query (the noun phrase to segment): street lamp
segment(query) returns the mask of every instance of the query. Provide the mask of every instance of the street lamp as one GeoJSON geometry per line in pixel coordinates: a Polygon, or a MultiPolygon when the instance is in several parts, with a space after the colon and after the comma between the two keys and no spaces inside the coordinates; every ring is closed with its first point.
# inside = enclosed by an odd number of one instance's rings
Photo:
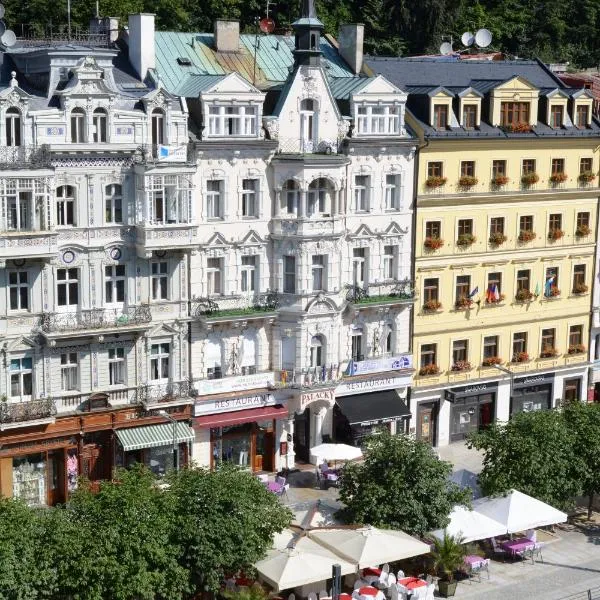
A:
{"type": "Polygon", "coordinates": [[[174,467],[177,472],[179,471],[179,455],[177,441],[177,427],[178,421],[175,419],[164,410],[159,410],[158,414],[168,420],[172,424],[173,428],[173,436],[172,440],[173,448],[173,463],[174,467]]]}

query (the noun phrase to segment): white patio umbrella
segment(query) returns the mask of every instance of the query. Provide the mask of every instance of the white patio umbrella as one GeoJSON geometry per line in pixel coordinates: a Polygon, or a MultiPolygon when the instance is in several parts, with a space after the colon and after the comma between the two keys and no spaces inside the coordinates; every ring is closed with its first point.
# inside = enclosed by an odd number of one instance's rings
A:
{"type": "Polygon", "coordinates": [[[369,526],[356,529],[320,529],[309,531],[309,537],[347,560],[358,564],[360,568],[396,561],[430,552],[430,546],[411,536],[399,530],[385,530],[369,526]]]}
{"type": "Polygon", "coordinates": [[[543,502],[516,490],[511,490],[506,496],[481,498],[473,502],[473,510],[503,524],[509,534],[563,522],[567,521],[567,514],[543,502]]]}
{"type": "Polygon", "coordinates": [[[299,536],[288,529],[281,534],[276,534],[274,541],[274,548],[270,550],[265,558],[254,564],[259,576],[259,579],[267,583],[277,591],[289,589],[329,579],[332,575],[332,566],[338,563],[341,567],[341,574],[345,575],[356,571],[356,566],[350,562],[343,560],[337,555],[314,541],[305,536],[299,536]]]}
{"type": "Polygon", "coordinates": [[[360,448],[344,444],[323,443],[310,449],[310,453],[317,458],[327,460],[339,461],[350,460],[362,457],[362,452],[360,448]]]}
{"type": "Polygon", "coordinates": [[[439,529],[431,532],[432,535],[441,540],[443,539],[445,530],[449,535],[455,537],[460,537],[465,544],[474,541],[498,536],[506,533],[506,529],[505,525],[485,515],[472,510],[467,509],[466,507],[457,505],[453,509],[449,516],[450,522],[445,529],[439,529]]]}

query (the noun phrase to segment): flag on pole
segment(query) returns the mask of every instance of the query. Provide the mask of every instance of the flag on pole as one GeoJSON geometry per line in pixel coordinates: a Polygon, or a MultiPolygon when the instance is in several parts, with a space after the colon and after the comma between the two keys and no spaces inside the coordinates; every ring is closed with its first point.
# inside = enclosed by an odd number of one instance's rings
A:
{"type": "Polygon", "coordinates": [[[500,296],[499,289],[497,284],[494,284],[494,288],[493,293],[494,299],[496,302],[500,300],[500,296]]]}
{"type": "Polygon", "coordinates": [[[479,289],[477,285],[470,293],[469,296],[469,298],[473,298],[479,291],[479,289]]]}

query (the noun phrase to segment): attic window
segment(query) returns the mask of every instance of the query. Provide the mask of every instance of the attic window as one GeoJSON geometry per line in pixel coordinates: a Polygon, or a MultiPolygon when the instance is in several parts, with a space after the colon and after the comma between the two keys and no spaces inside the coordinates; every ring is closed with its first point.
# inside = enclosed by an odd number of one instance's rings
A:
{"type": "Polygon", "coordinates": [[[177,63],[181,66],[192,66],[192,63],[190,59],[186,57],[178,57],[177,59],[177,63]]]}
{"type": "Polygon", "coordinates": [[[553,128],[562,128],[563,124],[564,109],[562,105],[552,104],[550,108],[550,126],[553,128]]]}
{"type": "Polygon", "coordinates": [[[586,104],[576,104],[576,126],[579,128],[586,128],[589,123],[589,106],[586,104]]]}
{"type": "Polygon", "coordinates": [[[433,125],[435,129],[442,130],[448,128],[448,106],[445,104],[435,104],[433,112],[433,125]]]}

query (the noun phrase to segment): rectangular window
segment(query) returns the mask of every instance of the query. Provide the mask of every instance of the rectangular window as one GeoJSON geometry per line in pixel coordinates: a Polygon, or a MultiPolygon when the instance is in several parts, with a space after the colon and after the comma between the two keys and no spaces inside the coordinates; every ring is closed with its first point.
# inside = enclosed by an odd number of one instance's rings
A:
{"type": "Polygon", "coordinates": [[[365,212],[369,210],[368,194],[369,190],[369,176],[361,175],[357,175],[355,178],[354,194],[355,198],[355,212],[365,212]]]}
{"type": "Polygon", "coordinates": [[[455,300],[457,303],[464,299],[468,299],[470,293],[471,279],[470,275],[461,275],[456,277],[455,300]]]}
{"type": "Polygon", "coordinates": [[[259,182],[258,179],[244,179],[242,185],[242,216],[248,218],[258,216],[257,205],[258,207],[258,186],[259,182]]]}
{"type": "Polygon", "coordinates": [[[439,301],[439,278],[425,278],[424,281],[424,302],[433,301],[439,301]]]}
{"type": "Polygon", "coordinates": [[[593,168],[593,158],[590,157],[580,158],[579,172],[580,174],[592,172],[593,168]]]}
{"type": "Polygon", "coordinates": [[[529,102],[501,102],[501,126],[513,126],[521,124],[529,124],[530,105],[529,102]]]}
{"type": "Polygon", "coordinates": [[[460,171],[461,177],[475,177],[475,161],[461,161],[460,166],[460,171]]]}
{"type": "Polygon", "coordinates": [[[322,255],[312,255],[312,283],[313,291],[320,291],[324,290],[325,272],[325,257],[322,255]]]}
{"type": "Polygon", "coordinates": [[[28,311],[30,307],[29,304],[29,279],[27,271],[11,271],[8,278],[9,284],[9,302],[10,310],[21,311],[28,311]]]}
{"type": "Polygon", "coordinates": [[[385,210],[400,210],[400,175],[392,174],[386,174],[385,195],[385,210]]]}
{"type": "Polygon", "coordinates": [[[97,109],[93,115],[93,136],[94,142],[99,143],[105,143],[107,140],[107,114],[101,109],[97,109]]]}
{"type": "Polygon", "coordinates": [[[428,174],[427,172],[428,177],[443,177],[443,163],[436,161],[434,162],[429,162],[428,165],[428,174]]]}
{"type": "Polygon", "coordinates": [[[458,219],[457,233],[459,237],[463,235],[471,235],[473,232],[473,219],[458,219]]]}
{"type": "Polygon", "coordinates": [[[353,251],[353,282],[355,286],[364,286],[366,279],[366,252],[364,248],[354,248],[353,251]]]}
{"type": "Polygon", "coordinates": [[[533,232],[533,216],[527,215],[525,216],[521,216],[519,220],[519,226],[520,232],[533,232]]]}
{"type": "Polygon", "coordinates": [[[578,230],[588,229],[590,225],[590,212],[578,212],[576,216],[576,226],[578,230]]]}
{"type": "Polygon", "coordinates": [[[14,180],[6,183],[6,197],[5,195],[7,229],[10,231],[29,231],[33,230],[34,226],[32,219],[34,212],[34,200],[33,193],[30,189],[26,191],[19,188],[26,186],[21,184],[17,187],[14,180]]]}
{"type": "Polygon", "coordinates": [[[105,302],[108,304],[123,303],[125,300],[126,276],[125,265],[114,265],[110,266],[105,266],[105,302]]]}
{"type": "Polygon", "coordinates": [[[573,325],[569,327],[569,346],[581,346],[583,343],[583,325],[573,325]]]}
{"type": "Polygon", "coordinates": [[[365,359],[362,350],[362,330],[357,329],[352,331],[352,361],[359,362],[365,359]]]}
{"type": "Polygon", "coordinates": [[[214,106],[209,106],[208,115],[208,134],[211,136],[254,136],[256,132],[257,111],[255,106],[214,106]]]}
{"type": "Polygon", "coordinates": [[[425,238],[441,238],[441,221],[427,221],[425,225],[425,238]]]}
{"type": "Polygon", "coordinates": [[[106,185],[105,192],[105,219],[106,223],[123,223],[122,197],[122,187],[116,184],[106,185]]]}
{"type": "Polygon", "coordinates": [[[506,160],[493,160],[492,167],[492,175],[493,179],[500,177],[505,177],[507,170],[507,165],[506,160]]]}
{"type": "Polygon", "coordinates": [[[578,104],[576,111],[576,126],[579,128],[584,128],[588,126],[589,122],[589,105],[578,104]]]}
{"type": "Polygon", "coordinates": [[[71,143],[81,143],[85,142],[86,116],[83,110],[79,108],[75,108],[71,113],[70,121],[71,129],[71,143]]]}
{"type": "Polygon", "coordinates": [[[564,121],[564,107],[561,105],[552,104],[550,108],[550,127],[555,128],[562,128],[564,121]]]}
{"type": "Polygon", "coordinates": [[[252,292],[256,291],[258,287],[256,282],[257,272],[256,266],[257,260],[256,256],[242,256],[241,275],[241,292],[252,292]]]}
{"type": "Polygon", "coordinates": [[[284,276],[283,289],[284,293],[296,294],[296,260],[294,256],[284,256],[284,276]]]}
{"type": "Polygon", "coordinates": [[[504,217],[492,217],[490,220],[490,234],[499,234],[503,235],[505,227],[505,221],[504,217]]]}
{"type": "Polygon", "coordinates": [[[517,288],[517,292],[521,290],[526,291],[530,291],[530,270],[528,269],[517,270],[517,276],[516,280],[517,288]]]}
{"type": "Polygon", "coordinates": [[[485,336],[483,343],[483,359],[491,358],[499,356],[499,349],[498,336],[485,336]]]}
{"type": "Polygon", "coordinates": [[[383,268],[383,275],[384,279],[391,280],[396,279],[396,265],[397,247],[392,245],[384,245],[383,268]]]}
{"type": "Polygon", "coordinates": [[[550,350],[555,348],[555,328],[548,328],[546,329],[542,329],[541,334],[541,353],[547,352],[550,350]]]}
{"type": "Polygon", "coordinates": [[[534,159],[524,159],[522,162],[522,175],[524,175],[531,174],[536,172],[536,160],[534,159]]]}
{"type": "Polygon", "coordinates": [[[463,120],[462,124],[465,129],[475,129],[477,125],[477,105],[471,104],[464,104],[463,107],[463,120]]]}
{"type": "Polygon", "coordinates": [[[32,365],[32,358],[28,357],[11,359],[9,367],[10,375],[10,397],[17,398],[32,397],[33,372],[32,365]]]}
{"type": "Polygon", "coordinates": [[[207,183],[207,196],[206,200],[207,202],[206,209],[207,219],[221,219],[223,215],[222,208],[222,200],[223,180],[209,180],[207,183]]]}
{"type": "Polygon", "coordinates": [[[502,272],[492,272],[488,274],[487,279],[486,302],[490,304],[499,303],[502,299],[502,272]]]}
{"type": "Polygon", "coordinates": [[[222,281],[222,258],[207,258],[207,296],[218,295],[223,294],[222,281]]]}
{"type": "Polygon", "coordinates": [[[395,106],[383,105],[385,106],[374,106],[368,105],[357,107],[357,125],[358,133],[363,134],[394,134],[399,132],[399,108],[395,106]]]}
{"type": "Polygon", "coordinates": [[[586,283],[586,264],[575,264],[573,270],[573,283],[572,292],[577,294],[578,293],[584,293],[588,290],[586,283]]]}
{"type": "Polygon", "coordinates": [[[551,174],[553,175],[562,174],[564,173],[565,165],[565,160],[562,158],[555,158],[557,159],[552,159],[551,166],[551,174]]]}
{"type": "Polygon", "coordinates": [[[75,216],[75,196],[74,187],[65,185],[57,188],[56,191],[56,201],[57,215],[56,224],[60,226],[72,226],[76,225],[75,216]]]}
{"type": "Polygon", "coordinates": [[[545,271],[545,286],[544,293],[545,297],[552,297],[560,295],[559,284],[559,271],[558,267],[547,267],[545,271]]]}
{"type": "Polygon", "coordinates": [[[468,359],[468,340],[458,340],[453,342],[452,355],[452,359],[454,365],[460,362],[466,362],[468,359]]]}
{"type": "Polygon", "coordinates": [[[74,391],[79,389],[79,371],[78,354],[75,352],[70,352],[68,353],[64,353],[60,355],[61,371],[61,387],[62,391],[74,391]]]}
{"type": "Polygon", "coordinates": [[[581,378],[575,378],[571,379],[565,379],[564,384],[564,400],[567,402],[575,402],[581,400],[580,392],[581,384],[581,378]]]}
{"type": "Polygon", "coordinates": [[[433,127],[437,129],[446,129],[448,126],[448,105],[444,104],[434,104],[434,118],[433,127]]]}
{"type": "Polygon", "coordinates": [[[57,269],[57,302],[58,306],[77,306],[79,303],[79,286],[78,277],[79,273],[77,268],[71,268],[67,269],[57,269]]]}
{"type": "Polygon", "coordinates": [[[126,382],[126,366],[125,349],[121,347],[108,348],[109,381],[109,385],[124,385],[126,382]]]}
{"type": "Polygon", "coordinates": [[[168,284],[169,274],[167,261],[151,262],[152,300],[168,300],[169,295],[168,292],[168,284]]]}
{"type": "Polygon", "coordinates": [[[151,344],[150,376],[150,379],[154,381],[165,381],[169,379],[169,374],[170,344],[168,343],[151,344]]]}
{"type": "Polygon", "coordinates": [[[519,354],[527,353],[527,332],[520,332],[513,335],[513,362],[517,358],[519,354]]]}
{"type": "Polygon", "coordinates": [[[424,367],[437,364],[437,355],[436,357],[437,349],[437,344],[421,344],[421,359],[420,366],[424,367]]]}
{"type": "Polygon", "coordinates": [[[562,214],[553,213],[549,215],[548,227],[550,233],[554,230],[562,230],[562,214]]]}

